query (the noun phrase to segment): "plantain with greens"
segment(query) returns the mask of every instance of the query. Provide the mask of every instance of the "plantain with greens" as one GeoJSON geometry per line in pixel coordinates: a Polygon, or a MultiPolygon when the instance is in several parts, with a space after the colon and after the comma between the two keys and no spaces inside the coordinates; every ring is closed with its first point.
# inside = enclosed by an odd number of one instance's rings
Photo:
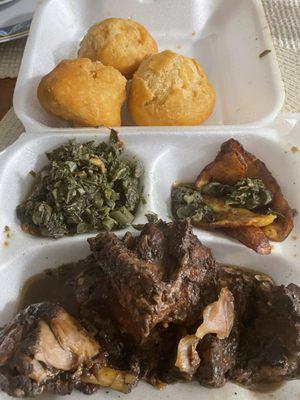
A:
{"type": "Polygon", "coordinates": [[[176,186],[172,188],[171,194],[172,208],[173,214],[176,218],[180,219],[189,217],[195,225],[205,228],[218,228],[250,226],[265,226],[271,223],[276,219],[276,215],[264,210],[264,206],[268,205],[272,200],[272,195],[266,188],[261,180],[248,178],[238,182],[234,186],[225,185],[215,182],[205,185],[202,189],[198,189],[187,186],[176,186]]]}
{"type": "Polygon", "coordinates": [[[272,250],[269,240],[282,241],[288,236],[293,227],[294,212],[290,207],[284,197],[278,184],[264,163],[243,148],[241,144],[233,138],[222,144],[221,148],[214,161],[209,164],[201,171],[194,184],[188,185],[173,186],[171,190],[171,205],[174,218],[178,219],[190,217],[195,226],[205,229],[217,229],[241,242],[261,254],[269,254],[272,250]]]}
{"type": "Polygon", "coordinates": [[[112,129],[109,141],[97,144],[93,141],[80,143],[75,140],[70,140],[51,152],[46,154],[49,162],[36,176],[31,193],[17,208],[17,215],[21,222],[23,230],[32,234],[50,237],[60,237],[64,235],[123,228],[131,224],[133,220],[141,198],[140,187],[140,180],[143,174],[143,166],[137,158],[123,158],[124,145],[119,139],[117,132],[112,129]]]}

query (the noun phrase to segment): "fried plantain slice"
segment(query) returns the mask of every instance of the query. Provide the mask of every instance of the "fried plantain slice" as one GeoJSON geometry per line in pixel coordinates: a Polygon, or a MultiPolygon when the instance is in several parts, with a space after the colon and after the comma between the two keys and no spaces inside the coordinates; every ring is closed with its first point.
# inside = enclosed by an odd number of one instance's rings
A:
{"type": "MultiPolygon", "coordinates": [[[[262,227],[263,236],[257,232],[254,234],[257,236],[254,247],[258,248],[257,237],[266,238],[275,241],[283,241],[289,234],[293,228],[293,222],[294,212],[290,207],[283,195],[277,182],[263,162],[259,160],[253,155],[245,150],[239,142],[233,139],[231,139],[222,144],[221,149],[213,162],[209,164],[205,167],[197,178],[195,183],[195,187],[201,189],[206,184],[210,182],[219,182],[223,184],[233,185],[239,180],[245,178],[260,178],[266,187],[272,194],[273,198],[269,206],[273,214],[277,215],[276,219],[266,226],[262,227]]],[[[242,236],[241,240],[245,245],[246,234],[250,232],[252,235],[252,230],[247,229],[242,236]]],[[[235,231],[234,233],[235,237],[239,239],[235,231]]],[[[248,243],[252,243],[252,238],[250,238],[248,243]]],[[[240,234],[242,228],[237,232],[240,234]]]]}
{"type": "Polygon", "coordinates": [[[195,226],[202,227],[206,229],[225,228],[234,228],[246,226],[263,227],[271,224],[275,220],[277,216],[274,214],[261,214],[242,208],[233,207],[227,204],[225,200],[221,198],[217,198],[209,196],[203,196],[203,200],[206,204],[210,206],[214,214],[214,221],[209,223],[192,219],[195,226]]]}
{"type": "Polygon", "coordinates": [[[223,154],[219,153],[214,161],[205,167],[197,178],[195,184],[196,188],[202,188],[206,184],[212,181],[218,182],[229,185],[234,184],[239,180],[245,177],[247,165],[243,159],[238,152],[232,152],[223,154]]]}
{"type": "Polygon", "coordinates": [[[241,227],[232,229],[228,228],[221,229],[221,232],[239,241],[246,246],[250,248],[259,254],[263,255],[267,255],[271,253],[271,246],[268,238],[265,234],[262,228],[251,226],[246,227],[241,227]]]}

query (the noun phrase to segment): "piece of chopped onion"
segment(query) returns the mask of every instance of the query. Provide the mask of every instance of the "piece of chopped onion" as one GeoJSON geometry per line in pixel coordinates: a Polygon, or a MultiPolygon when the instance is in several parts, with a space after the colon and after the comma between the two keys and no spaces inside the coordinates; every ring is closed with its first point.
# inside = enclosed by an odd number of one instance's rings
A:
{"type": "Polygon", "coordinates": [[[178,344],[177,356],[175,366],[181,371],[192,375],[198,367],[200,363],[200,358],[196,349],[199,342],[206,334],[212,333],[216,334],[219,339],[227,338],[230,334],[234,323],[234,299],[232,293],[226,288],[222,288],[217,301],[204,308],[203,315],[203,321],[194,335],[188,335],[183,337],[178,344]]]}

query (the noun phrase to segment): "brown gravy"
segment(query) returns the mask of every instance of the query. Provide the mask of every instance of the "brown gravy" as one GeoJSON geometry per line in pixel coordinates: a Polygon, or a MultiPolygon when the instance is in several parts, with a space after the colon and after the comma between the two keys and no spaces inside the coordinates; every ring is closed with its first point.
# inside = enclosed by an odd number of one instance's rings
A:
{"type": "Polygon", "coordinates": [[[86,268],[88,268],[91,264],[91,257],[88,257],[88,259],[79,261],[74,263],[66,264],[56,268],[50,269],[29,278],[24,284],[21,290],[18,310],[22,310],[31,304],[37,303],[45,301],[56,302],[65,308],[68,312],[74,316],[78,316],[78,309],[76,299],[72,285],[72,279],[86,268]]]}
{"type": "MultiPolygon", "coordinates": [[[[285,386],[287,382],[285,381],[281,382],[267,383],[262,383],[258,384],[255,386],[251,387],[251,392],[262,393],[273,393],[280,389],[281,387],[285,386]]],[[[236,385],[244,389],[248,388],[246,387],[241,384],[234,382],[232,382],[236,385]]]]}
{"type": "Polygon", "coordinates": [[[252,388],[252,391],[260,393],[272,393],[278,390],[287,383],[285,382],[277,382],[273,383],[262,383],[252,388]]]}

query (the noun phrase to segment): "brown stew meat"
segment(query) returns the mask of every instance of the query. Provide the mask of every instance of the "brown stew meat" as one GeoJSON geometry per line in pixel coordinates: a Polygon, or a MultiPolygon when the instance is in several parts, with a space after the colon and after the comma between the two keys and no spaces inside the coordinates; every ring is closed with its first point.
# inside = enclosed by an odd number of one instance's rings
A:
{"type": "MultiPolygon", "coordinates": [[[[68,296],[73,295],[72,307],[65,301],[61,292],[59,299],[67,310],[53,301],[55,297],[36,292],[33,300],[40,303],[30,305],[0,330],[0,388],[9,395],[21,397],[47,393],[67,394],[76,389],[90,394],[102,386],[127,393],[142,379],[157,387],[173,382],[194,380],[207,387],[222,387],[228,380],[256,390],[261,384],[277,385],[300,376],[300,289],[297,285],[276,286],[270,277],[241,269],[216,263],[210,250],[203,245],[193,233],[189,220],[179,220],[171,223],[161,221],[146,224],[139,237],[127,232],[121,240],[113,233],[101,233],[89,241],[92,253],[87,259],[75,265],[63,266],[44,276],[51,276],[52,282],[60,281],[60,290],[68,296]],[[63,281],[69,289],[64,292],[63,281]],[[69,313],[76,315],[75,320],[69,313]]],[[[31,303],[28,297],[22,300],[23,305],[31,303]]],[[[27,296],[31,289],[27,285],[27,296]]]]}

